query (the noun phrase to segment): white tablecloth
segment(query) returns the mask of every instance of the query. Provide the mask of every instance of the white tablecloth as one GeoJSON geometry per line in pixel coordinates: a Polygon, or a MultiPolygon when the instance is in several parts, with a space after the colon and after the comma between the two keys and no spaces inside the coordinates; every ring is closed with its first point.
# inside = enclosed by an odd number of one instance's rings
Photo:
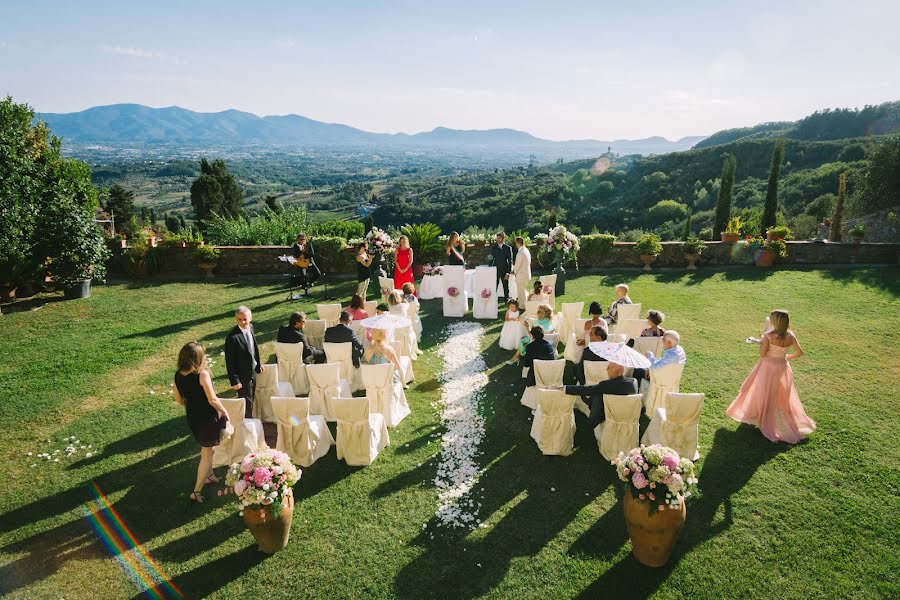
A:
{"type": "MultiPolygon", "coordinates": [[[[443,275],[425,275],[418,289],[418,297],[423,300],[439,298],[442,298],[444,289],[443,275]]],[[[470,298],[474,297],[474,279],[475,269],[467,269],[465,272],[465,288],[470,298]]]]}

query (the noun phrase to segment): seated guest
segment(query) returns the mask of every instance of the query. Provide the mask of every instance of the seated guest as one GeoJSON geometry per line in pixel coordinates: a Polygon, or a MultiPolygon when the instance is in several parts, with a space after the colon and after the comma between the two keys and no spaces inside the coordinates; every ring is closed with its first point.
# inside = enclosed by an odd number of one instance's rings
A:
{"type": "Polygon", "coordinates": [[[339,323],[327,329],[324,335],[324,341],[331,343],[344,343],[348,342],[352,343],[353,348],[352,353],[352,360],[354,367],[359,367],[360,363],[360,358],[363,354],[364,350],[364,346],[350,327],[352,318],[347,311],[341,311],[339,318],[339,323]]]}
{"type": "Polygon", "coordinates": [[[326,359],[324,351],[310,345],[305,337],[303,330],[307,316],[302,312],[295,312],[290,316],[288,325],[279,327],[276,341],[282,343],[303,343],[302,359],[304,363],[309,364],[314,363],[318,364],[325,363],[326,359]]]}
{"type": "Polygon", "coordinates": [[[617,315],[618,307],[622,304],[631,304],[633,303],[629,296],[629,285],[622,283],[624,284],[618,284],[615,289],[615,293],[617,298],[610,307],[609,312],[605,318],[609,324],[615,324],[617,321],[617,315]]]}
{"type": "Polygon", "coordinates": [[[541,326],[536,325],[531,328],[530,333],[531,342],[526,346],[522,355],[522,367],[530,367],[526,380],[526,386],[533,386],[536,384],[533,365],[533,360],[552,360],[556,359],[556,355],[555,350],[549,341],[544,338],[544,331],[541,326]]]}
{"type": "Polygon", "coordinates": [[[618,395],[629,395],[638,393],[638,386],[635,378],[624,378],[624,366],[614,363],[609,363],[608,368],[609,379],[592,386],[562,386],[566,394],[581,396],[590,408],[589,424],[592,429],[605,420],[605,412],[603,404],[603,394],[618,395]]]}
{"type": "MultiPolygon", "coordinates": [[[[394,365],[393,379],[394,383],[400,383],[402,380],[402,369],[396,351],[386,342],[386,331],[382,329],[371,329],[372,337],[372,346],[366,350],[363,356],[363,360],[367,365],[387,364],[389,363],[394,365]]],[[[403,388],[409,388],[405,383],[403,388]]]]}
{"type": "Polygon", "coordinates": [[[679,363],[683,365],[686,363],[686,354],[684,350],[680,345],[680,336],[677,331],[669,330],[662,335],[662,342],[664,349],[663,356],[656,360],[651,352],[647,352],[647,357],[651,363],[649,369],[638,368],[634,369],[634,377],[640,382],[641,379],[649,379],[649,370],[658,369],[670,364],[679,363]]]}
{"type": "Polygon", "coordinates": [[[539,280],[535,280],[532,293],[528,297],[528,301],[540,301],[549,303],[550,299],[549,295],[544,292],[544,288],[543,283],[539,280]]]}
{"type": "Polygon", "coordinates": [[[402,298],[404,302],[410,303],[414,303],[418,304],[418,299],[416,293],[416,288],[414,284],[409,282],[404,284],[402,288],[403,294],[402,298]]]}
{"type": "Polygon", "coordinates": [[[389,312],[389,307],[387,304],[383,303],[379,303],[376,307],[376,316],[381,315],[382,315],[389,312]]]}
{"type": "MultiPolygon", "coordinates": [[[[602,317],[603,312],[602,305],[598,302],[595,301],[590,304],[589,310],[590,320],[585,323],[584,328],[585,333],[587,334],[595,327],[599,326],[608,334],[608,324],[602,317]]],[[[579,337],[576,342],[580,347],[586,344],[585,340],[586,336],[579,337]]],[[[604,335],[604,342],[606,338],[604,335]]]]}
{"type": "MultiPolygon", "coordinates": [[[[593,352],[590,347],[586,347],[583,351],[582,356],[580,361],[574,365],[574,372],[576,380],[579,384],[584,385],[585,381],[584,366],[583,361],[606,361],[606,359],[602,358],[593,352]]],[[[594,326],[589,333],[589,342],[599,342],[606,341],[608,336],[606,330],[599,326],[594,326]]]]}
{"type": "MultiPolygon", "coordinates": [[[[542,331],[542,338],[544,333],[555,333],[555,326],[553,322],[553,312],[551,307],[547,304],[541,304],[537,310],[537,319],[530,319],[526,317],[524,320],[524,326],[527,332],[531,330],[527,329],[536,325],[540,327],[542,331]]],[[[526,345],[530,343],[531,339],[527,334],[520,338],[519,344],[515,354],[508,362],[508,364],[514,364],[524,352],[526,345]]]]}
{"type": "Polygon", "coordinates": [[[660,326],[666,316],[662,312],[655,310],[648,310],[647,321],[648,327],[642,330],[641,337],[660,337],[664,335],[665,331],[660,326]]]}
{"type": "Polygon", "coordinates": [[[352,296],[349,307],[345,310],[350,314],[353,319],[358,321],[366,318],[369,316],[365,308],[365,303],[363,297],[357,293],[352,296]]]}

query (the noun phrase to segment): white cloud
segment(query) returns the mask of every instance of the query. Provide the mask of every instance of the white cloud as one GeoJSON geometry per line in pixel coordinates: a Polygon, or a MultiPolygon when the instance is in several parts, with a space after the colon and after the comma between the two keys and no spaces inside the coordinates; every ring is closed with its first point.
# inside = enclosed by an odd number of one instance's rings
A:
{"type": "Polygon", "coordinates": [[[287,39],[285,40],[281,40],[274,43],[277,48],[288,49],[293,48],[297,46],[297,42],[292,39],[287,39]]]}
{"type": "Polygon", "coordinates": [[[111,54],[141,59],[167,62],[171,62],[178,66],[187,65],[187,61],[177,56],[170,56],[164,53],[132,46],[107,45],[100,46],[101,51],[107,54],[111,54]]]}
{"type": "Polygon", "coordinates": [[[733,101],[727,99],[704,97],[691,92],[677,89],[665,90],[664,95],[665,102],[664,109],[668,111],[683,112],[693,112],[719,106],[727,106],[733,104],[733,101]]]}
{"type": "Polygon", "coordinates": [[[13,42],[0,41],[0,49],[13,49],[17,48],[17,44],[13,42]]]}

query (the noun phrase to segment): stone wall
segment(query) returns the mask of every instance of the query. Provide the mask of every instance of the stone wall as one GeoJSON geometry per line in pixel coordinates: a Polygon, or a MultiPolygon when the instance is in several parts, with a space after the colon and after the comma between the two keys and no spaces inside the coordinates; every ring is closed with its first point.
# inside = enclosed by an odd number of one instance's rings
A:
{"type": "MultiPolygon", "coordinates": [[[[807,265],[887,264],[896,265],[900,256],[900,244],[787,242],[787,257],[778,260],[775,265],[807,265]]],[[[220,246],[221,255],[214,274],[222,276],[270,275],[291,272],[292,266],[278,260],[279,256],[290,253],[289,246],[220,246]]],[[[196,265],[191,249],[173,248],[159,248],[159,274],[164,275],[199,276],[203,273],[196,265]]],[[[579,263],[580,269],[631,267],[642,267],[641,262],[631,243],[615,243],[606,256],[596,264],[579,263]]],[[[736,251],[735,246],[719,242],[709,242],[699,264],[700,268],[746,263],[749,257],[736,251]]],[[[654,263],[653,267],[678,268],[686,266],[679,242],[663,242],[663,250],[654,263]]],[[[353,276],[355,272],[352,249],[347,249],[333,265],[320,265],[332,276],[353,276]]],[[[490,252],[489,246],[467,247],[467,265],[487,264],[490,252]]],[[[112,260],[111,275],[124,275],[116,260],[112,260]]],[[[540,271],[542,266],[535,264],[534,271],[540,271]]],[[[532,248],[532,257],[536,256],[536,249],[532,248]]]]}

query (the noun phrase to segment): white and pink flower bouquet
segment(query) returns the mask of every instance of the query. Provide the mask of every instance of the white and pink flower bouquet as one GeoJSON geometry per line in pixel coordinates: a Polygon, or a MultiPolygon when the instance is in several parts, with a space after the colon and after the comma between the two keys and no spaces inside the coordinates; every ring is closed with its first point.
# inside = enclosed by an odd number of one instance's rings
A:
{"type": "Polygon", "coordinates": [[[265,507],[271,507],[272,515],[277,518],[286,499],[293,496],[292,488],[300,479],[301,471],[292,464],[288,455],[276,450],[267,450],[248,454],[240,463],[235,463],[230,466],[225,478],[226,489],[224,493],[234,492],[239,502],[242,516],[244,510],[260,510],[265,507]]]}
{"type": "Polygon", "coordinates": [[[438,265],[427,264],[423,266],[423,276],[439,276],[443,274],[442,266],[438,265]]]}
{"type": "Polygon", "coordinates": [[[378,228],[373,226],[371,230],[366,234],[365,239],[368,243],[371,250],[375,252],[386,254],[392,253],[394,249],[394,242],[388,233],[378,228]]]}
{"type": "Polygon", "coordinates": [[[565,226],[558,225],[549,231],[545,244],[545,248],[547,252],[559,251],[565,256],[572,252],[577,252],[580,248],[579,240],[577,236],[566,229],[565,226]]]}
{"type": "Polygon", "coordinates": [[[694,463],[690,459],[682,458],[671,448],[656,444],[632,449],[628,454],[622,453],[611,463],[616,466],[618,476],[626,485],[626,493],[630,492],[635,499],[648,502],[650,513],[667,510],[677,510],[685,499],[691,496],[697,482],[694,463]]]}

